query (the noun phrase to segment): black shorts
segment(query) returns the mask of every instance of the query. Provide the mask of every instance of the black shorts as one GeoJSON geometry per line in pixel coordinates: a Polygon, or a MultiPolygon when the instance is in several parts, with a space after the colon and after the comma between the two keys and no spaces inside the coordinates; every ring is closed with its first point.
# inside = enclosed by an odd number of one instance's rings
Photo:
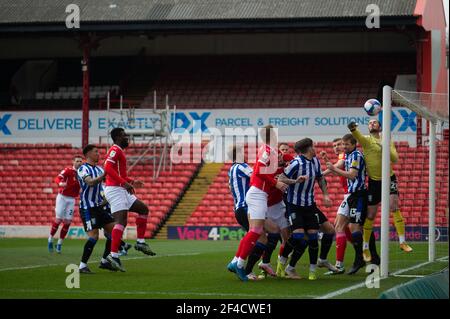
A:
{"type": "Polygon", "coordinates": [[[324,223],[323,219],[327,220],[325,215],[321,212],[315,204],[311,206],[298,206],[288,202],[289,212],[289,221],[291,225],[291,230],[301,229],[308,230],[316,230],[320,229],[321,219],[324,223]]]}
{"type": "Polygon", "coordinates": [[[84,228],[85,232],[95,229],[99,229],[110,223],[114,222],[114,219],[108,206],[104,206],[102,207],[97,207],[85,209],[80,208],[80,213],[84,228]]]}
{"type": "Polygon", "coordinates": [[[325,215],[322,211],[318,209],[317,211],[319,219],[319,225],[321,225],[328,221],[327,217],[325,215]]]}
{"type": "Polygon", "coordinates": [[[235,218],[236,220],[242,228],[248,232],[249,231],[249,227],[248,214],[247,207],[241,207],[236,210],[235,211],[235,218]]]}
{"type": "MultiPolygon", "coordinates": [[[[379,204],[381,201],[381,191],[382,187],[381,180],[380,181],[376,181],[369,178],[368,187],[368,205],[371,206],[379,204]]],[[[390,190],[390,194],[399,194],[398,190],[398,186],[397,179],[395,174],[394,173],[391,177],[390,190]]]]}
{"type": "Polygon", "coordinates": [[[355,224],[363,225],[367,215],[368,195],[366,191],[359,191],[354,193],[353,193],[348,196],[346,201],[348,205],[349,211],[349,216],[350,223],[355,224]]]}

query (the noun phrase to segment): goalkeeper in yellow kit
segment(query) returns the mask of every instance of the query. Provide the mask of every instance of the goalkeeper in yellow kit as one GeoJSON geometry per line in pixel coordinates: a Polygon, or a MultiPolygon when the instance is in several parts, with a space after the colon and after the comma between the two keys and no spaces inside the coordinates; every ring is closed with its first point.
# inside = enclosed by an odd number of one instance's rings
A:
{"type": "MultiPolygon", "coordinates": [[[[379,121],[374,119],[369,121],[368,127],[370,135],[365,136],[358,130],[356,122],[351,122],[348,127],[353,135],[362,147],[367,167],[367,172],[369,177],[368,188],[368,213],[363,228],[363,256],[365,261],[379,264],[379,256],[376,251],[375,238],[372,231],[373,225],[381,198],[382,154],[381,125],[379,121]]],[[[406,252],[411,252],[412,248],[405,242],[405,223],[399,208],[399,201],[397,179],[391,164],[390,203],[390,210],[393,216],[394,222],[398,235],[401,249],[406,252]]],[[[391,163],[396,163],[398,160],[398,155],[394,143],[391,141],[390,152],[391,163]]]]}

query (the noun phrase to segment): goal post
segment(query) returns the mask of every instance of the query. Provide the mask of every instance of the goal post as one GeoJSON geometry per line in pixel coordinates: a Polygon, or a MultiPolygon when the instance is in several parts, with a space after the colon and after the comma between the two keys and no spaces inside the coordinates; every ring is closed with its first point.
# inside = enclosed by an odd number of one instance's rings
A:
{"type": "MultiPolygon", "coordinates": [[[[383,129],[382,150],[382,191],[381,214],[381,232],[380,236],[381,254],[380,275],[384,279],[396,269],[390,269],[392,264],[389,259],[394,255],[389,253],[390,243],[390,166],[391,118],[393,106],[405,107],[412,111],[426,121],[427,135],[428,139],[425,141],[425,145],[417,145],[409,150],[416,154],[427,149],[427,161],[421,157],[415,158],[414,161],[423,161],[421,170],[423,174],[419,183],[428,184],[427,194],[423,197],[424,201],[428,200],[428,207],[423,207],[426,212],[419,211],[427,215],[420,219],[420,226],[428,223],[428,242],[427,257],[422,264],[419,259],[418,264],[423,265],[437,261],[436,247],[436,203],[439,199],[440,206],[440,227],[443,222],[448,229],[448,216],[442,216],[442,203],[448,200],[448,165],[442,164],[448,161],[448,136],[446,141],[443,137],[444,128],[448,130],[449,119],[448,114],[448,94],[402,91],[393,89],[387,85],[383,89],[383,104],[382,125],[383,129]],[[437,168],[437,161],[442,165],[437,168]],[[443,198],[436,198],[439,193],[443,198]],[[436,185],[438,176],[438,185],[436,185]]],[[[424,188],[407,190],[419,199],[419,192],[426,192],[424,188]]],[[[441,249],[439,259],[445,258],[442,254],[446,255],[446,262],[448,266],[448,253],[441,249]]],[[[445,234],[445,244],[448,251],[448,234],[445,234]]],[[[448,203],[445,210],[448,215],[448,203]]],[[[407,178],[413,178],[412,174],[407,178]]]]}
{"type": "Polygon", "coordinates": [[[391,165],[390,160],[391,125],[392,94],[392,89],[388,86],[383,86],[383,114],[382,125],[383,129],[382,150],[382,178],[381,211],[381,246],[380,253],[381,257],[380,266],[381,267],[380,272],[381,278],[387,278],[389,271],[389,231],[390,201],[390,169],[391,165]]]}

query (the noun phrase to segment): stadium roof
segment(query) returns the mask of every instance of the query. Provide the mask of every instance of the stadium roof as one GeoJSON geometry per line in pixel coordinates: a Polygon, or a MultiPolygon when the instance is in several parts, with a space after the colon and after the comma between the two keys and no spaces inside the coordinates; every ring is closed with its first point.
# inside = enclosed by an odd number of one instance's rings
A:
{"type": "MultiPolygon", "coordinates": [[[[372,0],[245,0],[80,0],[0,0],[0,25],[4,31],[13,30],[17,27],[25,27],[44,25],[65,28],[66,12],[66,6],[72,3],[77,4],[80,9],[81,31],[86,27],[108,24],[113,25],[140,24],[149,26],[153,24],[171,25],[190,24],[194,23],[235,22],[247,23],[251,22],[290,21],[305,22],[315,20],[345,20],[350,21],[358,20],[359,24],[363,25],[368,14],[365,8],[374,1],[372,0]]],[[[394,17],[401,18],[414,18],[414,11],[416,4],[416,0],[376,0],[381,12],[381,17],[386,19],[394,17]]]]}

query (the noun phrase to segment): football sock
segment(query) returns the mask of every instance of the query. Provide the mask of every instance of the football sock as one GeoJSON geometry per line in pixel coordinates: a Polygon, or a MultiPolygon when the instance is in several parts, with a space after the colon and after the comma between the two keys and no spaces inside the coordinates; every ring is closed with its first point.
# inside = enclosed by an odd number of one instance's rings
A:
{"type": "Polygon", "coordinates": [[[60,239],[65,239],[66,236],[68,232],[70,225],[70,223],[66,224],[63,224],[63,226],[60,232],[60,239]]]}
{"type": "Polygon", "coordinates": [[[111,253],[113,257],[117,257],[120,244],[122,240],[122,236],[125,228],[124,226],[120,224],[116,224],[113,229],[111,233],[111,241],[112,239],[111,248],[111,253]]]}
{"type": "MultiPolygon", "coordinates": [[[[294,247],[292,255],[289,264],[291,267],[295,267],[297,262],[301,257],[305,251],[307,246],[307,242],[304,239],[304,233],[293,233],[288,242],[290,241],[290,246],[294,247]]],[[[285,247],[284,256],[286,253],[286,248],[288,247],[285,247]]]]}
{"type": "Polygon", "coordinates": [[[263,256],[263,263],[267,263],[266,264],[270,263],[271,258],[272,254],[276,247],[280,238],[280,234],[276,233],[269,233],[267,236],[268,240],[266,245],[266,249],[263,256]]]}
{"type": "Polygon", "coordinates": [[[343,262],[344,260],[345,252],[346,248],[347,240],[346,234],[343,232],[338,232],[336,235],[336,261],[339,262],[343,262]]]}
{"type": "Polygon", "coordinates": [[[354,261],[355,263],[363,259],[362,252],[363,251],[362,246],[362,233],[359,231],[357,231],[352,233],[353,242],[353,246],[355,250],[355,256],[354,261]]]}
{"type": "Polygon", "coordinates": [[[399,239],[400,244],[404,243],[405,241],[405,223],[402,215],[399,209],[396,210],[392,212],[394,221],[394,223],[399,239]]]}
{"type": "Polygon", "coordinates": [[[51,240],[57,231],[61,222],[57,222],[55,220],[52,224],[50,232],[49,242],[51,240]]]}
{"type": "Polygon", "coordinates": [[[237,263],[237,267],[239,268],[243,268],[245,264],[245,260],[239,257],[238,258],[237,263]]]}
{"type": "Polygon", "coordinates": [[[110,254],[111,250],[111,245],[112,241],[110,236],[107,236],[106,239],[103,255],[103,259],[107,259],[105,258],[110,254]]]}
{"type": "Polygon", "coordinates": [[[324,233],[322,239],[321,238],[320,257],[321,259],[326,260],[332,244],[334,235],[324,233]]]}
{"type": "Polygon", "coordinates": [[[147,227],[147,219],[148,215],[139,215],[136,217],[136,221],[137,241],[139,243],[143,243],[146,241],[144,240],[147,227]]]}
{"type": "Polygon", "coordinates": [[[310,261],[310,264],[314,264],[313,265],[317,264],[318,254],[318,248],[319,250],[318,243],[318,237],[317,233],[311,233],[313,234],[308,234],[308,249],[310,261]]]}
{"type": "Polygon", "coordinates": [[[82,263],[87,263],[89,259],[96,244],[97,240],[93,238],[89,237],[84,246],[83,253],[81,260],[82,263]]]}
{"type": "Polygon", "coordinates": [[[283,243],[280,245],[279,254],[277,255],[282,256],[284,250],[285,244],[283,243]]]}
{"type": "MultiPolygon", "coordinates": [[[[284,247],[281,253],[280,251],[280,256],[285,257],[283,258],[288,258],[292,251],[294,250],[296,242],[294,238],[295,237],[299,238],[298,237],[298,235],[296,235],[301,233],[293,233],[288,240],[284,246],[284,247]]],[[[303,236],[302,239],[304,236],[303,234],[303,236]]]]}
{"type": "Polygon", "coordinates": [[[367,218],[366,219],[363,226],[363,249],[367,249],[368,247],[368,243],[369,243],[372,232],[373,227],[373,223],[374,221],[367,218]]]}
{"type": "Polygon", "coordinates": [[[244,237],[241,241],[243,241],[239,257],[244,260],[246,260],[255,245],[261,234],[256,232],[252,230],[250,230],[244,237]]]}
{"type": "Polygon", "coordinates": [[[266,251],[267,247],[266,245],[260,242],[256,242],[256,243],[249,256],[247,261],[246,268],[245,267],[247,275],[248,274],[252,272],[254,266],[258,261],[261,257],[264,252],[266,251]]]}
{"type": "Polygon", "coordinates": [[[372,258],[377,257],[379,258],[377,251],[376,244],[375,236],[373,232],[372,233],[369,242],[369,248],[372,258]]]}

